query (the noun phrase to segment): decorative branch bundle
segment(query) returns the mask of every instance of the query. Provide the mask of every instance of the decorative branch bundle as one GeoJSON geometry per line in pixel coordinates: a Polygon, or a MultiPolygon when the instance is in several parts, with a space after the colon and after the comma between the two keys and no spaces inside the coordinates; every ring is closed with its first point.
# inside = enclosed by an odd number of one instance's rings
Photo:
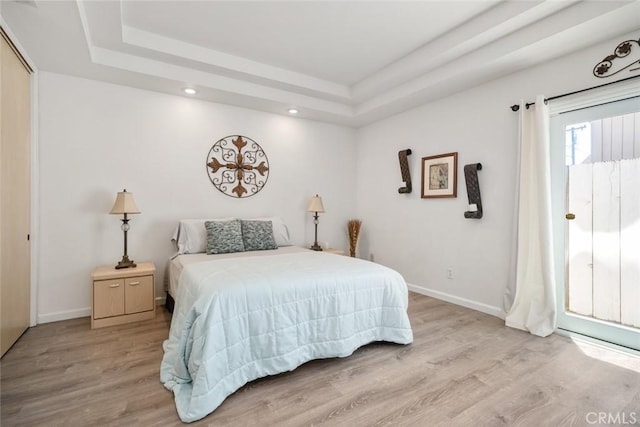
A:
{"type": "Polygon", "coordinates": [[[356,251],[362,220],[352,219],[348,221],[348,230],[350,250],[350,257],[356,257],[356,251]]]}

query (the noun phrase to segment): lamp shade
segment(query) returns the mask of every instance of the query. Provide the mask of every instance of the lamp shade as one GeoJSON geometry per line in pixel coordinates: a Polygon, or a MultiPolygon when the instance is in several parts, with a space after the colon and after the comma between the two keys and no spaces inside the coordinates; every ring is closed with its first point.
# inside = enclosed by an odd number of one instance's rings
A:
{"type": "Polygon", "coordinates": [[[323,204],[321,197],[316,194],[315,196],[311,198],[308,208],[309,213],[310,212],[316,212],[323,213],[325,212],[323,204]]]}
{"type": "Polygon", "coordinates": [[[116,199],[110,214],[139,214],[140,212],[133,198],[133,194],[125,190],[118,192],[116,199]]]}

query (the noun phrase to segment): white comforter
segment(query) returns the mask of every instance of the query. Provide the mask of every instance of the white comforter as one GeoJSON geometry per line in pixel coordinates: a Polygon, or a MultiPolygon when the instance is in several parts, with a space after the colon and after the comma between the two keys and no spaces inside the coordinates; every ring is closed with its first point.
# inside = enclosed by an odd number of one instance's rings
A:
{"type": "Polygon", "coordinates": [[[216,409],[227,396],[254,379],[291,370],[308,361],[319,358],[346,357],[360,346],[375,341],[387,341],[403,344],[412,343],[413,337],[407,314],[407,287],[399,273],[377,264],[347,257],[310,251],[298,253],[235,259],[221,259],[186,265],[181,275],[169,337],[164,343],[164,355],[161,367],[161,380],[168,389],[173,391],[179,416],[184,423],[201,419],[216,409]]]}

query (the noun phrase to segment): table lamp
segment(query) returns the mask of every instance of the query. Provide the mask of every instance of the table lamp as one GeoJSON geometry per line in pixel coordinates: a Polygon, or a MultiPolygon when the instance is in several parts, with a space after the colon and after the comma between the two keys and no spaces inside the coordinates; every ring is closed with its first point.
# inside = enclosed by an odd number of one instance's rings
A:
{"type": "Polygon", "coordinates": [[[135,203],[132,193],[127,192],[125,188],[122,192],[118,192],[115,202],[110,214],[123,214],[122,224],[121,228],[124,234],[124,254],[121,261],[114,267],[117,269],[136,267],[136,265],[133,261],[129,259],[127,252],[127,233],[130,227],[128,223],[129,221],[127,214],[139,214],[140,212],[135,203]]]}
{"type": "Polygon", "coordinates": [[[322,251],[321,247],[318,243],[317,235],[318,221],[319,223],[318,217],[319,219],[318,213],[323,213],[325,212],[321,197],[316,194],[310,201],[308,208],[308,212],[314,212],[315,238],[314,244],[309,248],[316,251],[322,251]]]}

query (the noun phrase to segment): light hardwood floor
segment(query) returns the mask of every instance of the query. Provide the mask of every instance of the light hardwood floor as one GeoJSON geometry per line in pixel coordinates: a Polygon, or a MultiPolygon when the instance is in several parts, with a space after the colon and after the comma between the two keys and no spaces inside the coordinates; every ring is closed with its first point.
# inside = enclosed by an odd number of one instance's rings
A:
{"type": "MultiPolygon", "coordinates": [[[[501,319],[410,292],[410,316],[415,338],[410,346],[376,343],[363,347],[347,358],[312,361],[291,372],[254,381],[231,396],[212,414],[193,425],[284,426],[322,425],[335,426],[404,425],[409,426],[498,426],[502,425],[541,426],[588,425],[598,412],[634,416],[640,425],[640,359],[588,345],[577,345],[567,338],[554,335],[544,339],[505,327],[501,319]]],[[[168,335],[170,316],[160,308],[154,320],[91,331],[89,317],[41,325],[30,329],[1,361],[1,426],[137,426],[163,426],[182,425],[177,416],[172,394],[159,383],[159,368],[162,355],[161,343],[168,335]]]]}

